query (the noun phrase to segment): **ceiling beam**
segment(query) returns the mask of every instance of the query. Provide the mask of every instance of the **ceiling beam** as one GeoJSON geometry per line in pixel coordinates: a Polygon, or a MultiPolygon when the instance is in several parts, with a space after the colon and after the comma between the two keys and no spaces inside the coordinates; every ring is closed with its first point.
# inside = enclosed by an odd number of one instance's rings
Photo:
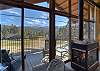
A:
{"type": "Polygon", "coordinates": [[[99,8],[100,8],[100,5],[99,5],[95,2],[92,0],[84,0],[86,1],[90,4],[91,4],[99,8]]]}
{"type": "Polygon", "coordinates": [[[32,4],[40,3],[41,2],[45,2],[49,0],[26,0],[24,1],[32,4]]]}

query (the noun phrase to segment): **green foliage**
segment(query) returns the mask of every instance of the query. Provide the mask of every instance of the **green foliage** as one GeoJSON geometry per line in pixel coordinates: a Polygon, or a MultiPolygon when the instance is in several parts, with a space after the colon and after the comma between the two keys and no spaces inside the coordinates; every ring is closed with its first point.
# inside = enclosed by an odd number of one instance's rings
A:
{"type": "MultiPolygon", "coordinates": [[[[49,28],[45,27],[39,27],[37,26],[33,27],[29,26],[25,26],[24,29],[24,38],[33,38],[37,36],[45,36],[45,34],[48,34],[48,30],[47,29],[49,28]]],[[[13,35],[17,35],[21,37],[21,27],[19,26],[17,26],[13,24],[11,25],[2,25],[2,34],[3,38],[6,38],[13,35]]]]}
{"type": "Polygon", "coordinates": [[[19,34],[19,29],[15,26],[17,25],[12,25],[14,24],[7,26],[9,25],[2,25],[2,32],[1,30],[3,37],[6,37],[10,35],[11,34],[19,34]]]}
{"type": "MultiPolygon", "coordinates": [[[[49,35],[49,31],[48,26],[43,27],[35,26],[31,27],[33,26],[24,26],[24,38],[30,38],[28,39],[34,38],[39,36],[43,36],[42,37],[47,35],[48,36],[49,35]]],[[[2,34],[5,39],[8,35],[8,37],[14,35],[16,39],[16,35],[20,37],[21,39],[21,27],[19,26],[17,26],[13,24],[11,25],[7,26],[9,25],[2,25],[2,34]]],[[[69,33],[66,31],[68,31],[68,27],[66,26],[59,26],[61,27],[57,26],[56,27],[56,34],[58,38],[63,37],[65,38],[67,36],[65,35],[69,33]]],[[[47,36],[46,38],[48,38],[47,36]]]]}

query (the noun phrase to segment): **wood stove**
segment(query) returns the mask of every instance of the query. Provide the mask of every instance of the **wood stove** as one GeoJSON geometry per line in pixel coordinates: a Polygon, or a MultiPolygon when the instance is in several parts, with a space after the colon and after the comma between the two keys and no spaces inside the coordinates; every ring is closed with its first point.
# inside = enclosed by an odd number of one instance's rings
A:
{"type": "Polygon", "coordinates": [[[88,71],[96,71],[94,70],[98,67],[99,63],[98,50],[98,42],[94,41],[88,41],[82,40],[84,41],[73,41],[71,42],[72,54],[72,59],[71,64],[72,68],[77,69],[75,70],[88,71]]]}

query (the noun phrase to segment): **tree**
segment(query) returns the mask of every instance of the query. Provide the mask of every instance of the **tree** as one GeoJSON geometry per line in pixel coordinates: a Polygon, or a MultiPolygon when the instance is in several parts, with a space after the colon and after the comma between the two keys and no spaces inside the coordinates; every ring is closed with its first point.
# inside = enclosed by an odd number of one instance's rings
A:
{"type": "Polygon", "coordinates": [[[2,36],[5,38],[10,35],[15,35],[13,34],[21,35],[19,34],[20,32],[20,31],[18,27],[15,26],[17,25],[10,24],[12,25],[7,26],[9,25],[2,25],[2,29],[1,33],[2,31],[2,36]]]}

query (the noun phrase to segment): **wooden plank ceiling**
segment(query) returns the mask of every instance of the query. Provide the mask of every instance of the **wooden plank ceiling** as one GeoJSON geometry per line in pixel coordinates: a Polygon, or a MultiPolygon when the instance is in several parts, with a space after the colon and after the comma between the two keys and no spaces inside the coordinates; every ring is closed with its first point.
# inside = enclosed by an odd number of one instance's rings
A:
{"type": "MultiPolygon", "coordinates": [[[[68,13],[68,7],[69,9],[68,5],[68,1],[70,0],[56,0],[56,7],[57,9],[68,13]]],[[[72,0],[72,4],[71,2],[72,8],[72,14],[78,16],[78,0],[72,0]]],[[[85,1],[84,6],[84,17],[87,18],[89,17],[87,17],[88,15],[87,16],[88,12],[88,5],[85,1]]]]}

